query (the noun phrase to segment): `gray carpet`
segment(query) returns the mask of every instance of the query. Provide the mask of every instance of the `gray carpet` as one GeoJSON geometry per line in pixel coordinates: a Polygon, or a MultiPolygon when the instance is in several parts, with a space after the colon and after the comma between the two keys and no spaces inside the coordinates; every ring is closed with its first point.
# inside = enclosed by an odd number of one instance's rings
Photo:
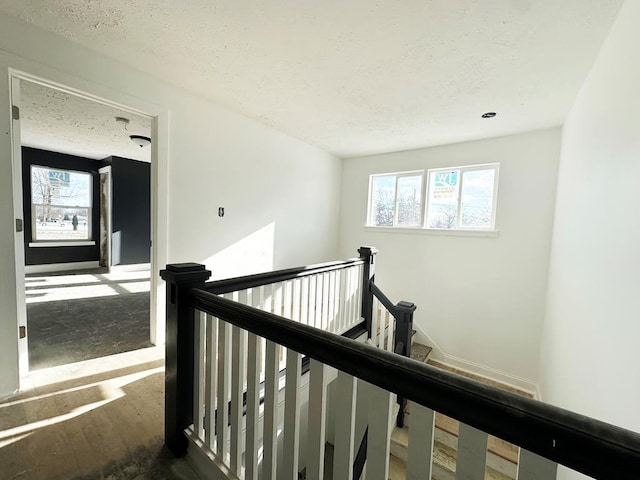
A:
{"type": "MultiPolygon", "coordinates": [[[[109,280],[97,272],[94,277],[100,281],[96,283],[76,283],[71,286],[55,286],[58,291],[68,288],[81,286],[90,289],[98,285],[111,287],[116,294],[112,296],[67,299],[27,304],[29,358],[31,370],[71,363],[120,353],[150,346],[149,338],[150,296],[149,292],[131,293],[125,288],[128,283],[135,283],[141,280],[109,280]]],[[[36,282],[31,275],[26,280],[27,298],[39,297],[46,288],[39,286],[42,282],[36,282]]]]}
{"type": "Polygon", "coordinates": [[[184,480],[197,478],[193,472],[183,460],[177,460],[162,443],[162,439],[158,439],[153,445],[140,448],[125,458],[111,463],[100,469],[90,474],[75,478],[74,480],[184,480]]]}

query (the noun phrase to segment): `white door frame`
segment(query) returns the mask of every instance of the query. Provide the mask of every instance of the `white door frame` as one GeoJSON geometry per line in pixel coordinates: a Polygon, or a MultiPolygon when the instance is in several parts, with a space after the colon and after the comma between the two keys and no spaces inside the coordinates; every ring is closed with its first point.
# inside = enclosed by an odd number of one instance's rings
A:
{"type": "MultiPolygon", "coordinates": [[[[12,111],[11,134],[12,147],[14,216],[16,223],[22,221],[22,230],[18,231],[17,224],[14,230],[16,265],[16,288],[18,332],[19,374],[21,378],[29,372],[28,340],[26,335],[27,331],[27,322],[24,260],[25,256],[24,247],[24,224],[23,203],[21,142],[20,123],[16,116],[16,112],[12,111]]],[[[10,76],[10,95],[12,108],[21,106],[20,95],[19,77],[10,76]]]]}
{"type": "MultiPolygon", "coordinates": [[[[105,89],[97,85],[87,84],[86,80],[65,78],[65,85],[12,68],[9,68],[11,104],[20,107],[19,81],[24,80],[36,83],[93,101],[150,118],[152,123],[151,136],[154,140],[151,146],[151,239],[152,243],[150,255],[151,274],[150,285],[150,342],[159,346],[165,342],[165,324],[164,287],[158,275],[159,269],[164,267],[167,262],[167,247],[168,239],[167,224],[168,206],[167,197],[168,131],[168,110],[141,101],[138,109],[93,93],[105,89]],[[159,196],[160,190],[165,195],[159,196]]],[[[11,125],[14,211],[15,219],[23,219],[22,174],[20,127],[19,121],[14,120],[11,125]]],[[[18,327],[26,327],[25,270],[24,232],[15,232],[16,287],[17,313],[18,327]]],[[[19,373],[21,379],[29,371],[27,338],[19,339],[19,373]]],[[[115,98],[129,95],[112,92],[115,98]]]]}

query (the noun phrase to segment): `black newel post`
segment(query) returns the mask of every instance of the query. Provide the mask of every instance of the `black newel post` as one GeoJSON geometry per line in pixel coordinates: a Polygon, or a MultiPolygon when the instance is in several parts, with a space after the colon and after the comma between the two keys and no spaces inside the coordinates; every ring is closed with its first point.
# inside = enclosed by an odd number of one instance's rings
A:
{"type": "MultiPolygon", "coordinates": [[[[395,352],[407,357],[411,357],[411,346],[413,331],[413,314],[417,307],[413,303],[402,301],[396,305],[395,313],[396,325],[394,345],[402,344],[402,348],[400,352],[395,352]]],[[[399,410],[396,425],[401,428],[404,426],[404,418],[407,401],[406,398],[398,397],[399,410]]]]}
{"type": "Polygon", "coordinates": [[[370,283],[374,280],[375,274],[375,256],[378,252],[375,247],[371,247],[363,246],[358,249],[361,258],[365,259],[362,283],[362,311],[361,316],[365,319],[368,333],[368,338],[372,338],[373,299],[373,294],[370,288],[370,283]]]}
{"type": "Polygon", "coordinates": [[[181,457],[186,453],[188,441],[183,432],[193,421],[194,327],[194,310],[187,300],[189,290],[195,287],[203,287],[211,274],[203,265],[192,263],[169,264],[160,274],[166,285],[166,343],[165,378],[165,444],[176,457],[181,457]]]}

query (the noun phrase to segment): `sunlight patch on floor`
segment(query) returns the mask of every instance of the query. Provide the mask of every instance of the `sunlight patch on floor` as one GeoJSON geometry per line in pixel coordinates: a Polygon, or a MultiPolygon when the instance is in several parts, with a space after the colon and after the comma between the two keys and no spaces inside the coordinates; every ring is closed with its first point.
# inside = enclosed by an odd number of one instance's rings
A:
{"type": "Polygon", "coordinates": [[[119,284],[119,287],[125,290],[130,293],[141,293],[150,291],[150,281],[142,281],[140,282],[136,282],[119,284]]]}
{"type": "Polygon", "coordinates": [[[95,285],[73,286],[66,285],[56,288],[42,288],[35,290],[31,290],[27,289],[26,296],[26,304],[57,301],[72,300],[86,298],[94,298],[111,296],[115,296],[119,294],[111,285],[97,284],[95,285]]]}
{"type": "Polygon", "coordinates": [[[160,360],[164,360],[164,346],[155,346],[137,350],[89,360],[32,371],[27,374],[21,381],[22,391],[73,379],[109,372],[121,368],[125,368],[141,364],[160,360]]]}

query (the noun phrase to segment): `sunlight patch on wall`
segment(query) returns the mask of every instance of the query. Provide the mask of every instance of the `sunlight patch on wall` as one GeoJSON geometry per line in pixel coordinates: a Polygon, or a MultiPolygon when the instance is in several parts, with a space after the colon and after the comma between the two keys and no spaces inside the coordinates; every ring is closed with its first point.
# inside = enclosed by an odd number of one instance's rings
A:
{"type": "Polygon", "coordinates": [[[207,268],[212,271],[212,279],[218,279],[234,277],[270,271],[273,269],[274,261],[275,229],[275,222],[273,222],[247,236],[203,261],[207,268]]]}

